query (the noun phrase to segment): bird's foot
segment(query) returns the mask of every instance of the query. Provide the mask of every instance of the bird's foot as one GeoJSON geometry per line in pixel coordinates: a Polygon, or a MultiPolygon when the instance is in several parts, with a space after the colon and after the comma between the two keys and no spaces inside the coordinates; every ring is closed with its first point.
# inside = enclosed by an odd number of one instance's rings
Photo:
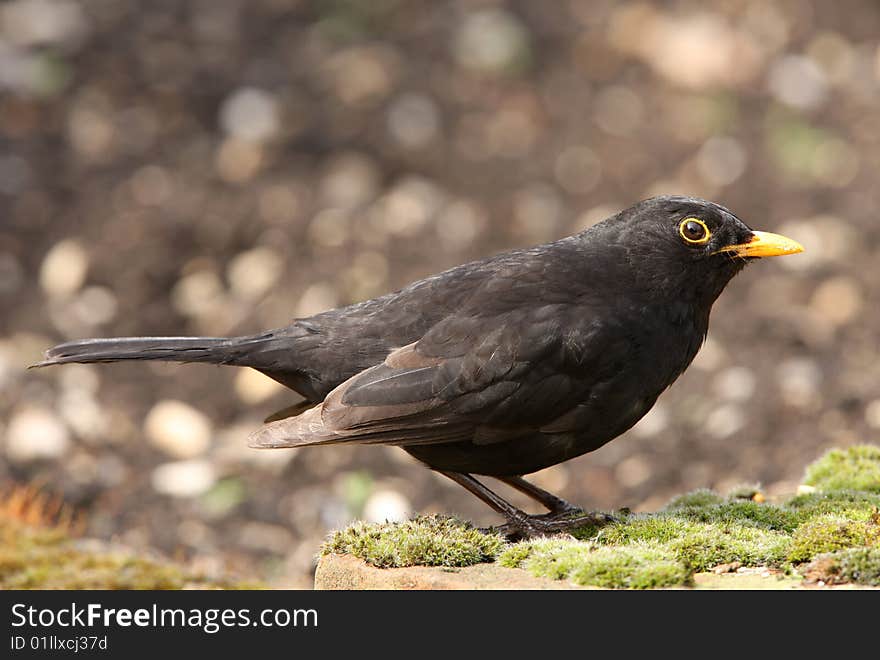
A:
{"type": "Polygon", "coordinates": [[[576,515],[585,513],[583,509],[562,499],[558,499],[558,501],[551,509],[549,514],[543,514],[537,517],[543,518],[550,517],[560,517],[576,515]]]}
{"type": "Polygon", "coordinates": [[[620,519],[604,512],[586,512],[570,505],[570,508],[541,515],[532,515],[524,514],[509,518],[507,524],[489,529],[512,540],[528,539],[557,534],[570,534],[575,531],[587,527],[600,527],[610,523],[616,522],[620,519]]]}

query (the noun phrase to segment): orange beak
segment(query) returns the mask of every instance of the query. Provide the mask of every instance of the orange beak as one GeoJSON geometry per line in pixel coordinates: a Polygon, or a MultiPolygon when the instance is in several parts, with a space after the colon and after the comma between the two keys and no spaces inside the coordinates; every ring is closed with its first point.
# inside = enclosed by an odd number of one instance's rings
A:
{"type": "Polygon", "coordinates": [[[715,253],[729,252],[741,257],[766,257],[796,254],[804,251],[803,246],[796,241],[781,235],[762,231],[753,231],[753,236],[748,242],[729,246],[720,249],[715,253]]]}

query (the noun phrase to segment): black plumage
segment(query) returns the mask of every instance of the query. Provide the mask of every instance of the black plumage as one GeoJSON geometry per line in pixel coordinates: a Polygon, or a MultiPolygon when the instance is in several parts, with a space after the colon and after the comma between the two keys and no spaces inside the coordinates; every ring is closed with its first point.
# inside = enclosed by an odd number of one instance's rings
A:
{"type": "Polygon", "coordinates": [[[511,528],[525,535],[565,529],[570,523],[570,505],[522,480],[521,476],[599,448],[634,425],[692,361],[706,336],[712,304],[732,277],[752,258],[797,252],[802,248],[790,239],[752,230],[723,206],[688,197],[659,197],[641,202],[572,237],[459,266],[382,297],[291,322],[286,328],[239,338],[137,338],[88,340],[63,344],[48,351],[43,365],[141,359],[218,363],[255,368],[303,395],[314,406],[301,414],[269,422],[250,436],[254,447],[286,447],[354,442],[398,445],[432,468],[453,478],[507,517],[511,528]],[[548,506],[549,516],[527,516],[471,478],[472,473],[498,477],[548,506]]]}

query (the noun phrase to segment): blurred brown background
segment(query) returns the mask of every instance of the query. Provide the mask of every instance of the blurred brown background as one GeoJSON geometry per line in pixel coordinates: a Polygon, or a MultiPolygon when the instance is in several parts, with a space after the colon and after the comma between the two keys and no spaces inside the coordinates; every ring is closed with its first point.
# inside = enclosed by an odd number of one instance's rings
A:
{"type": "Polygon", "coordinates": [[[880,5],[872,0],[699,2],[340,0],[10,0],[0,6],[0,484],[35,480],[87,513],[88,534],[189,559],[206,570],[233,568],[280,586],[309,586],[314,553],[326,531],[356,517],[383,519],[430,511],[456,512],[484,525],[498,520],[478,501],[393,448],[361,448],[260,452],[245,447],[245,436],[269,413],[295,399],[254,372],[216,367],[136,364],[23,371],[47,347],[64,339],[132,334],[243,334],[286,324],[289,319],[376,295],[464,261],[573,233],[640,199],[658,193],[696,194],[726,204],[755,228],[785,232],[808,247],[805,255],[755,264],[735,280],[715,307],[710,339],[694,364],[635,430],[594,453],[534,475],[537,482],[589,507],[655,509],[680,490],[761,481],[770,492],[793,491],[805,465],[827,447],[876,440],[880,426],[880,369],[878,337],[880,114],[880,5]]]}

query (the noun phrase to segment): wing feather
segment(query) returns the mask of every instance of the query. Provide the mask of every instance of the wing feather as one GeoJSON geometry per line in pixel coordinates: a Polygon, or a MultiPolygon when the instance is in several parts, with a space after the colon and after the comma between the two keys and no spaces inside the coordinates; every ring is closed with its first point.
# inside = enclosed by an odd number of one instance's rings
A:
{"type": "Polygon", "coordinates": [[[483,319],[471,315],[444,319],[419,341],[391,352],[384,362],[356,374],[331,391],[321,404],[295,417],[273,421],[250,436],[250,445],[258,447],[291,447],[352,442],[393,444],[404,446],[470,441],[479,444],[493,444],[508,441],[553,426],[553,421],[575,407],[587,394],[581,374],[568,372],[558,357],[566,354],[559,319],[542,308],[539,321],[533,323],[523,311],[483,319]]]}

